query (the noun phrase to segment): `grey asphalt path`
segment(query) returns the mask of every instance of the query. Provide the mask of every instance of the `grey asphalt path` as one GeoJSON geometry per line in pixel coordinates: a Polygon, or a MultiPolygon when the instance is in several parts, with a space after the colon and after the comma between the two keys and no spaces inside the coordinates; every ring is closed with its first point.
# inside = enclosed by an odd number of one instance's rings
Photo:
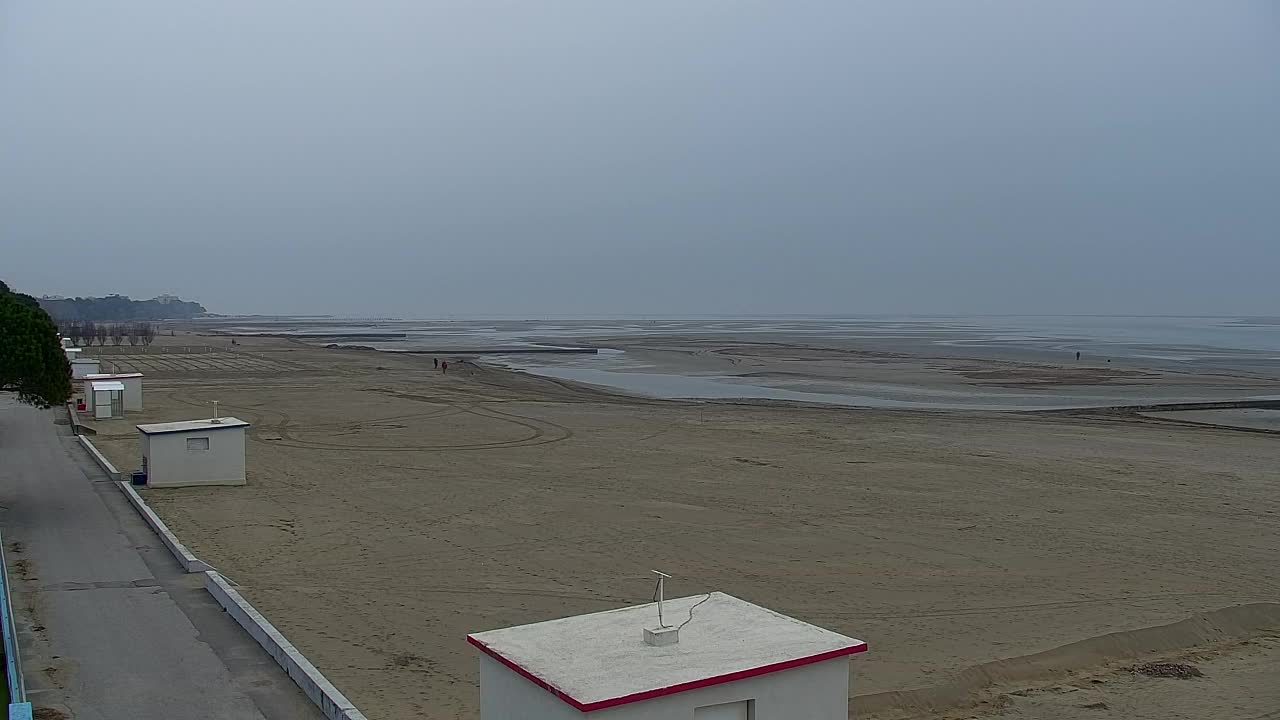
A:
{"type": "Polygon", "coordinates": [[[187,575],[70,433],[63,410],[42,411],[18,404],[10,393],[0,393],[0,510],[28,690],[34,706],[58,709],[74,720],[323,720],[321,714],[274,662],[203,590],[202,575],[187,575]]]}

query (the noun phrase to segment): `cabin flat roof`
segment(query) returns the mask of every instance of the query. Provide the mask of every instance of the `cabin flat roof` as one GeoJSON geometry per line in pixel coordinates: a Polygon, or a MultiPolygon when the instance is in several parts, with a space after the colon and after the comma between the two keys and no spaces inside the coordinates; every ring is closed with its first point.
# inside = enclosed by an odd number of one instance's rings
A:
{"type": "Polygon", "coordinates": [[[143,377],[143,373],[134,372],[136,373],[102,373],[88,374],[84,376],[84,379],[93,380],[138,378],[143,377]]]}
{"type": "Polygon", "coordinates": [[[183,432],[215,430],[242,427],[247,427],[249,423],[233,417],[221,417],[217,423],[210,419],[183,421],[136,425],[137,429],[147,435],[183,432]]]}
{"type": "Polygon", "coordinates": [[[655,648],[643,643],[643,628],[657,626],[656,603],[467,635],[469,643],[582,712],[592,711],[783,670],[865,651],[867,644],[721,593],[666,600],[662,606],[667,625],[680,625],[693,613],[692,621],[679,631],[679,643],[655,648]]]}

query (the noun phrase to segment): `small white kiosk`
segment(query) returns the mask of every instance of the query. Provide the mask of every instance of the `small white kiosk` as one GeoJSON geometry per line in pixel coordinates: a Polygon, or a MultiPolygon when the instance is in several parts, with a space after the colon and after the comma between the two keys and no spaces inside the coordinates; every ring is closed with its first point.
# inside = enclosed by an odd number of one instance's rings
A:
{"type": "Polygon", "coordinates": [[[125,387],[122,382],[111,380],[86,381],[86,409],[90,411],[95,420],[101,420],[124,417],[124,395],[125,387]]]}
{"type": "Polygon", "coordinates": [[[91,413],[95,412],[96,400],[90,389],[91,384],[98,381],[117,381],[123,384],[123,411],[128,412],[134,412],[143,410],[143,373],[125,373],[107,374],[95,373],[84,376],[84,386],[86,411],[91,413]]]}
{"type": "Polygon", "coordinates": [[[848,720],[849,656],[867,650],[864,642],[820,628],[719,592],[662,602],[663,623],[659,621],[656,603],[468,635],[468,642],[480,649],[480,720],[848,720]]]}
{"type": "Polygon", "coordinates": [[[83,358],[76,356],[69,356],[72,370],[72,379],[82,379],[92,374],[100,374],[100,361],[95,358],[83,358]]]}
{"type": "Polygon", "coordinates": [[[138,425],[142,458],[142,472],[147,487],[168,487],[210,485],[246,485],[245,466],[245,429],[250,424],[231,416],[209,419],[138,425]]]}

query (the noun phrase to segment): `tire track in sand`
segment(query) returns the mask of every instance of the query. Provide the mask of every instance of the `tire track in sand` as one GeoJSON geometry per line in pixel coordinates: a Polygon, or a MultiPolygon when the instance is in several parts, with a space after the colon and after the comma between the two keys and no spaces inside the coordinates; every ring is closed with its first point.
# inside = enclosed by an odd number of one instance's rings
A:
{"type": "MultiPolygon", "coordinates": [[[[359,452],[434,452],[488,450],[516,447],[530,447],[560,442],[573,437],[573,431],[567,427],[545,420],[532,418],[477,405],[468,406],[451,404],[444,410],[416,415],[399,415],[352,423],[345,426],[352,429],[396,420],[440,418],[457,414],[466,414],[516,425],[525,428],[529,433],[523,437],[511,440],[475,443],[428,444],[377,446],[315,441],[300,438],[292,433],[293,418],[282,410],[259,410],[224,403],[223,407],[248,415],[253,419],[249,433],[254,440],[277,446],[326,451],[359,452]],[[263,412],[281,416],[277,423],[265,422],[263,412]],[[264,430],[273,430],[281,439],[270,439],[263,437],[264,430]]],[[[206,407],[208,403],[184,399],[175,392],[167,395],[173,401],[196,407],[206,407]]],[[[414,398],[415,401],[431,402],[431,400],[414,398]]]]}

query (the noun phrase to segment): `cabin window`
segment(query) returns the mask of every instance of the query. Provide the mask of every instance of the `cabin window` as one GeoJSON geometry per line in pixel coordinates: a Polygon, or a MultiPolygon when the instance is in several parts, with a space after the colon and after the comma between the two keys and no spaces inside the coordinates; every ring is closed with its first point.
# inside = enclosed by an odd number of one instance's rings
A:
{"type": "Polygon", "coordinates": [[[186,447],[188,451],[205,451],[209,450],[209,437],[191,437],[186,439],[186,447]]]}

